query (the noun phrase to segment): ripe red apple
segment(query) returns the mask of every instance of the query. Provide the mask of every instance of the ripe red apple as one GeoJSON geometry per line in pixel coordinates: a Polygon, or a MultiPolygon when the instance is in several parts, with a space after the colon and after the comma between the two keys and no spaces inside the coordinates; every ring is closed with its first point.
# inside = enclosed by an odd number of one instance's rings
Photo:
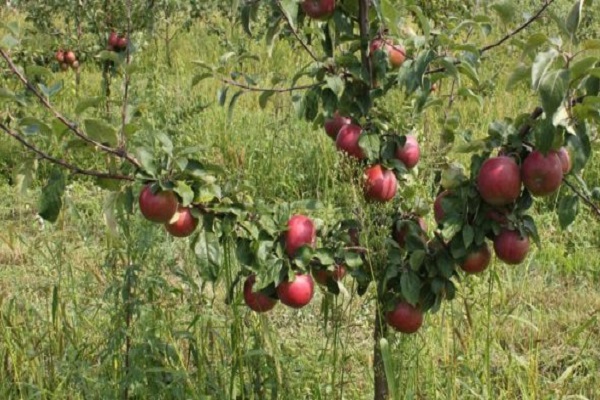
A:
{"type": "Polygon", "coordinates": [[[319,284],[323,285],[327,285],[328,280],[331,279],[336,282],[341,280],[346,274],[346,268],[342,265],[336,265],[333,271],[326,269],[322,269],[314,271],[314,278],[319,284]]]}
{"type": "Polygon", "coordinates": [[[460,266],[465,272],[472,274],[479,273],[485,270],[488,266],[491,260],[491,253],[488,245],[485,243],[480,247],[470,252],[460,266]]]}
{"type": "Polygon", "coordinates": [[[443,192],[439,193],[434,202],[434,217],[435,221],[439,224],[443,220],[445,216],[445,212],[442,206],[442,200],[443,198],[452,193],[448,190],[444,190],[443,192]]]}
{"type": "Polygon", "coordinates": [[[293,308],[301,308],[308,304],[312,298],[314,293],[314,281],[310,274],[296,274],[295,278],[292,282],[286,281],[281,283],[276,290],[279,298],[282,303],[293,308]]]}
{"type": "Polygon", "coordinates": [[[484,201],[491,205],[498,206],[507,205],[513,202],[519,197],[521,190],[521,176],[519,168],[513,158],[506,156],[498,156],[487,159],[482,165],[477,178],[477,186],[480,194],[484,201]]]}
{"type": "Polygon", "coordinates": [[[324,124],[324,128],[328,136],[335,140],[341,128],[345,125],[351,124],[352,121],[351,118],[342,116],[336,111],[332,118],[327,119],[324,124]]]}
{"type": "Polygon", "coordinates": [[[285,235],[285,248],[286,252],[289,257],[294,257],[299,248],[305,245],[315,246],[316,240],[316,229],[312,220],[304,215],[293,215],[288,221],[288,228],[285,235]]]}
{"type": "Polygon", "coordinates": [[[65,56],[64,51],[60,50],[56,52],[55,56],[56,60],[60,63],[64,63],[65,59],[65,56]]]}
{"type": "Polygon", "coordinates": [[[144,217],[152,222],[161,223],[165,223],[170,221],[177,210],[178,202],[176,195],[171,191],[160,191],[152,194],[151,185],[148,184],[143,187],[140,193],[139,200],[139,204],[140,210],[144,217]]]}
{"type": "Polygon", "coordinates": [[[397,179],[393,171],[384,169],[380,164],[376,164],[367,168],[365,171],[366,180],[365,181],[364,192],[366,199],[382,202],[386,202],[392,199],[395,195],[397,191],[397,179]]]}
{"type": "Polygon", "coordinates": [[[359,140],[362,130],[360,126],[353,124],[346,124],[340,128],[336,138],[336,146],[339,150],[344,151],[349,155],[361,160],[365,158],[365,154],[358,144],[359,140]]]}
{"type": "Polygon", "coordinates": [[[64,55],[64,59],[67,64],[72,65],[77,59],[77,58],[74,52],[72,51],[67,51],[64,55]]]}
{"type": "Polygon", "coordinates": [[[563,177],[563,167],[559,157],[556,152],[550,152],[545,156],[540,152],[535,150],[526,157],[521,168],[521,172],[524,185],[530,191],[532,195],[539,196],[545,196],[554,193],[561,185],[563,177]]]}
{"type": "Polygon", "coordinates": [[[566,147],[561,147],[557,152],[557,154],[561,162],[563,174],[563,176],[567,174],[571,171],[572,167],[572,164],[570,155],[566,147]]]}
{"type": "Polygon", "coordinates": [[[128,41],[126,37],[119,37],[118,40],[116,48],[120,51],[122,51],[126,49],[128,44],[128,41]]]}
{"type": "Polygon", "coordinates": [[[506,263],[514,265],[519,264],[525,259],[529,250],[529,239],[527,236],[521,237],[519,232],[517,231],[505,229],[500,232],[494,239],[493,243],[495,252],[497,257],[506,263]]]}
{"type": "Polygon", "coordinates": [[[390,63],[393,68],[399,68],[404,62],[406,58],[406,52],[404,48],[400,45],[396,45],[387,40],[381,38],[373,40],[370,45],[370,54],[372,55],[376,50],[382,49],[388,54],[388,58],[390,63]]]}
{"type": "Polygon", "coordinates": [[[260,292],[254,292],[253,287],[256,279],[255,275],[249,275],[244,284],[243,291],[244,300],[247,306],[251,309],[256,312],[265,312],[270,310],[277,304],[276,300],[260,292]]]}
{"type": "Polygon", "coordinates": [[[387,312],[385,316],[387,323],[397,331],[408,334],[416,332],[423,324],[423,312],[419,309],[406,302],[399,302],[393,310],[387,312]]]}
{"type": "Polygon", "coordinates": [[[419,145],[415,137],[411,135],[406,135],[406,141],[403,147],[397,147],[395,154],[396,158],[400,160],[406,167],[407,169],[411,169],[418,163],[420,156],[420,150],[419,145]]]}
{"type": "Polygon", "coordinates": [[[189,207],[178,206],[176,216],[177,218],[174,222],[165,224],[166,230],[172,235],[176,237],[186,237],[192,234],[198,224],[198,219],[194,217],[189,207]]]}
{"type": "Polygon", "coordinates": [[[335,8],[335,0],[305,0],[301,3],[301,7],[305,14],[311,18],[319,20],[325,20],[329,18],[333,15],[335,8]]]}
{"type": "MultiPolygon", "coordinates": [[[[399,229],[395,224],[393,231],[393,237],[401,248],[404,248],[406,241],[406,237],[409,232],[410,228],[410,224],[416,221],[406,220],[401,223],[401,227],[399,229]]],[[[422,232],[421,237],[426,240],[425,232],[427,231],[427,226],[425,221],[422,217],[418,217],[416,222],[419,226],[422,232]]]]}
{"type": "Polygon", "coordinates": [[[119,37],[117,33],[113,31],[109,34],[108,41],[108,46],[112,48],[113,49],[117,49],[118,47],[119,37]]]}

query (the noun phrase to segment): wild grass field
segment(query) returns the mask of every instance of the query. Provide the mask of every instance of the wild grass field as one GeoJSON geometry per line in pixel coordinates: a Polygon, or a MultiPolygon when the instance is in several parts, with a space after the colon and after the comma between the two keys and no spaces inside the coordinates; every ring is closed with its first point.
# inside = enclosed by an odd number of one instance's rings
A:
{"type": "MultiPolygon", "coordinates": [[[[234,257],[225,257],[217,284],[209,284],[186,240],[173,238],[134,212],[126,230],[111,231],[104,212],[111,205],[109,192],[96,187],[83,177],[68,185],[64,209],[56,224],[44,223],[36,214],[42,181],[34,180],[28,190],[19,193],[12,177],[26,151],[8,137],[0,137],[0,342],[0,399],[113,399],[127,397],[137,399],[365,399],[373,397],[373,290],[360,298],[348,279],[346,292],[336,298],[319,289],[310,305],[300,310],[280,306],[261,316],[244,307],[239,285],[228,305],[226,292],[238,268],[234,257]],[[127,309],[132,310],[130,321],[124,317],[127,309]]],[[[428,314],[423,328],[415,335],[390,334],[395,399],[600,399],[600,220],[583,207],[573,226],[561,231],[555,214],[556,196],[535,203],[534,214],[540,229],[542,247],[534,249],[523,264],[511,267],[496,260],[485,274],[460,281],[456,301],[444,303],[438,314],[428,314]]],[[[264,44],[252,41],[221,17],[215,16],[196,22],[189,31],[182,31],[172,43],[169,67],[162,41],[143,42],[135,60],[138,69],[132,79],[130,99],[152,125],[143,128],[130,146],[155,132],[168,132],[178,146],[203,146],[201,157],[224,166],[230,182],[245,182],[250,196],[270,202],[315,199],[333,207],[365,207],[360,190],[346,180],[354,166],[339,155],[323,130],[297,118],[288,94],[276,95],[263,111],[255,94],[243,94],[228,120],[228,108],[216,105],[216,93],[221,83],[209,78],[192,87],[192,78],[200,72],[194,61],[216,62],[229,46],[264,55],[264,44]]],[[[482,107],[463,99],[451,105],[474,135],[484,135],[490,122],[534,109],[538,101],[524,85],[509,94],[503,88],[520,54],[509,45],[490,54],[483,69],[490,85],[482,107]]],[[[434,174],[446,157],[460,159],[465,155],[441,151],[438,109],[425,114],[418,133],[423,155],[414,178],[424,183],[419,189],[426,198],[435,198],[434,174]]],[[[82,65],[80,85],[76,86],[73,72],[57,73],[55,79],[64,81],[64,90],[53,99],[56,107],[71,116],[80,101],[101,91],[101,70],[91,62],[82,65]]],[[[281,40],[266,64],[247,63],[247,72],[280,74],[289,78],[304,61],[304,54],[281,40]]],[[[600,158],[595,154],[583,174],[590,187],[600,186],[600,158]]],[[[16,88],[16,81],[5,73],[0,84],[16,88]]],[[[1,17],[21,21],[23,16],[3,10],[1,17]]],[[[34,45],[42,48],[53,43],[42,37],[34,45]]],[[[388,101],[401,103],[401,94],[393,94],[388,101]]],[[[115,84],[115,108],[119,103],[119,84],[115,84]]],[[[437,96],[446,96],[451,88],[442,86],[437,96]]],[[[481,44],[503,34],[500,28],[481,44]]],[[[435,225],[431,213],[426,217],[429,228],[435,225]]],[[[30,113],[44,116],[40,108],[30,113]]],[[[600,149],[597,136],[593,147],[600,149]]]]}

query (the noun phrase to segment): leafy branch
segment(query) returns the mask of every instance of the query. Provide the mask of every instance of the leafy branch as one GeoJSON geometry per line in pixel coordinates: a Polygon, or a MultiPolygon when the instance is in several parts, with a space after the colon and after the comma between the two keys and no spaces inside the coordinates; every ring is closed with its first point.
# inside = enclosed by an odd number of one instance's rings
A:
{"type": "Polygon", "coordinates": [[[318,62],[319,60],[316,55],[308,45],[299,35],[292,22],[289,18],[282,5],[280,0],[276,0],[275,2],[287,23],[291,31],[294,36],[314,61],[318,62]]]}

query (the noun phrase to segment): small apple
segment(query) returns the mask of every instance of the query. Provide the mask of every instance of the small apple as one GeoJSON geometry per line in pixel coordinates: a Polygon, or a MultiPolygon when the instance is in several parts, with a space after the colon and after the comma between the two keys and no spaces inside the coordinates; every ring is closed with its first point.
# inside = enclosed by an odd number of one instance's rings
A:
{"type": "Polygon", "coordinates": [[[485,243],[478,248],[471,251],[466,257],[460,266],[465,273],[474,274],[479,273],[485,270],[488,266],[491,260],[491,253],[488,245],[485,243]]]}
{"type": "Polygon", "coordinates": [[[397,189],[397,179],[393,171],[385,169],[379,163],[365,169],[365,177],[366,177],[364,189],[364,194],[367,199],[382,202],[386,202],[392,199],[396,195],[397,189]]]}
{"type": "Polygon", "coordinates": [[[417,224],[421,232],[421,239],[426,240],[427,226],[425,220],[421,217],[417,217],[416,221],[406,220],[400,222],[400,228],[398,228],[398,224],[394,225],[393,233],[393,237],[401,248],[404,248],[406,243],[406,238],[411,229],[411,226],[417,224]]]}
{"type": "Polygon", "coordinates": [[[304,0],[301,4],[301,8],[307,16],[313,19],[321,20],[325,20],[329,18],[333,15],[335,8],[335,0],[304,0]]]}
{"type": "Polygon", "coordinates": [[[64,56],[64,59],[67,64],[72,65],[77,59],[77,58],[74,52],[72,51],[67,51],[64,56]]]}
{"type": "Polygon", "coordinates": [[[333,116],[325,121],[324,126],[325,131],[328,136],[335,140],[341,128],[345,125],[351,124],[352,121],[351,118],[342,116],[336,111],[333,116]]]}
{"type": "Polygon", "coordinates": [[[504,229],[495,237],[493,243],[495,252],[497,257],[506,263],[514,265],[519,264],[526,258],[529,250],[529,239],[527,236],[521,237],[519,232],[512,230],[504,229]]]}
{"type": "Polygon", "coordinates": [[[243,290],[243,294],[244,300],[247,306],[251,309],[256,312],[265,312],[271,310],[276,305],[277,301],[274,299],[260,292],[260,291],[254,293],[253,288],[256,277],[255,275],[249,275],[244,284],[243,290]]]}
{"type": "Polygon", "coordinates": [[[387,323],[396,330],[400,332],[410,334],[415,332],[423,325],[423,312],[418,308],[406,302],[399,302],[393,310],[387,312],[385,316],[387,323]]]}
{"type": "Polygon", "coordinates": [[[140,193],[139,200],[139,204],[140,210],[144,217],[152,222],[161,223],[165,223],[170,221],[177,210],[178,202],[176,195],[171,191],[160,191],[156,193],[152,193],[151,185],[148,184],[143,187],[140,193]]]}
{"type": "Polygon", "coordinates": [[[566,147],[561,147],[557,152],[557,154],[561,162],[563,172],[563,176],[567,174],[571,171],[572,167],[571,157],[566,147]]]}
{"type": "Polygon", "coordinates": [[[550,152],[545,156],[540,152],[535,150],[526,157],[522,164],[521,171],[523,182],[526,188],[535,196],[546,196],[552,194],[560,187],[563,177],[563,167],[560,159],[556,152],[550,152]]]}
{"type": "Polygon", "coordinates": [[[362,131],[361,127],[357,125],[353,124],[346,124],[340,128],[336,138],[336,147],[340,150],[346,152],[347,154],[360,160],[364,159],[365,155],[363,151],[359,145],[359,141],[362,131]]]}
{"type": "Polygon", "coordinates": [[[395,157],[401,161],[405,165],[407,169],[411,169],[418,163],[420,156],[420,150],[419,145],[415,137],[411,135],[406,135],[406,141],[403,147],[398,147],[395,152],[395,157]]]}
{"type": "Polygon", "coordinates": [[[314,281],[310,274],[303,274],[297,273],[293,282],[285,281],[279,284],[276,290],[279,298],[282,303],[293,308],[302,308],[310,302],[314,293],[314,281]]]}
{"type": "Polygon", "coordinates": [[[381,38],[373,40],[370,45],[370,53],[372,56],[376,50],[382,49],[388,54],[388,58],[389,62],[393,68],[399,68],[404,62],[406,58],[406,53],[405,48],[400,45],[396,45],[388,41],[381,38]]]}
{"type": "Polygon", "coordinates": [[[122,51],[126,49],[128,44],[128,41],[126,37],[119,37],[118,40],[116,48],[120,51],[122,51]]]}
{"type": "Polygon", "coordinates": [[[444,190],[443,192],[439,193],[434,202],[434,218],[436,222],[436,223],[440,224],[445,217],[445,212],[442,205],[442,199],[446,196],[452,193],[448,190],[444,190]]]}
{"type": "Polygon", "coordinates": [[[198,219],[194,217],[189,207],[178,206],[177,212],[174,217],[178,218],[173,222],[167,222],[165,225],[167,231],[172,235],[176,237],[186,237],[192,234],[196,228],[198,224],[198,219]]]}
{"type": "Polygon", "coordinates": [[[517,164],[513,158],[506,156],[498,156],[487,159],[482,165],[477,178],[477,186],[480,194],[484,201],[491,205],[498,206],[507,205],[514,202],[519,196],[521,192],[521,173],[517,164]]]}
{"type": "Polygon", "coordinates": [[[80,64],[78,60],[75,60],[71,65],[72,69],[77,70],[79,68],[80,64]]]}
{"type": "Polygon", "coordinates": [[[113,31],[109,34],[108,41],[108,46],[113,49],[117,49],[119,46],[118,41],[119,43],[119,38],[118,34],[114,31],[113,31]]]}
{"type": "Polygon", "coordinates": [[[341,280],[346,274],[346,268],[342,265],[336,265],[332,271],[325,269],[320,269],[315,271],[313,275],[315,280],[320,284],[326,286],[328,281],[331,279],[336,282],[341,280]]]}
{"type": "Polygon", "coordinates": [[[65,55],[64,51],[60,50],[58,51],[57,51],[55,55],[55,59],[60,63],[64,63],[65,59],[65,55]]]}
{"type": "Polygon", "coordinates": [[[285,246],[286,254],[290,257],[294,257],[299,248],[305,245],[315,246],[316,242],[316,227],[311,219],[303,215],[293,215],[288,221],[288,228],[285,234],[285,246]]]}

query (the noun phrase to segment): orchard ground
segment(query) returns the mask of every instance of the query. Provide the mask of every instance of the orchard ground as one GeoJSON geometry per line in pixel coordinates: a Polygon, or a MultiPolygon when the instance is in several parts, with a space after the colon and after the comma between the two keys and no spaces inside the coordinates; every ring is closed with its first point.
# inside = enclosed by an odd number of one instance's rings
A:
{"type": "MultiPolygon", "coordinates": [[[[225,278],[214,287],[205,284],[185,239],[170,238],[161,227],[145,221],[138,212],[131,220],[131,229],[139,240],[134,251],[145,261],[137,269],[138,310],[131,328],[132,351],[129,362],[133,371],[126,380],[122,375],[120,338],[124,333],[117,305],[125,298],[116,288],[123,272],[109,250],[113,238],[102,214],[108,194],[80,180],[68,187],[65,210],[56,224],[43,223],[35,216],[41,181],[35,181],[27,193],[18,193],[7,178],[23,149],[3,135],[0,139],[0,195],[0,394],[0,398],[117,398],[125,384],[137,398],[182,398],[235,399],[242,391],[250,398],[315,399],[365,399],[372,393],[372,301],[356,296],[352,287],[336,299],[318,290],[310,305],[299,311],[279,305],[265,315],[256,315],[243,305],[241,283],[231,304],[226,304],[228,282],[233,276],[235,258],[224,259],[225,278]]],[[[524,264],[510,267],[496,260],[484,275],[467,278],[459,284],[459,301],[444,303],[439,313],[428,314],[418,334],[391,336],[396,365],[397,398],[479,399],[600,398],[600,290],[600,222],[585,210],[566,232],[558,228],[555,197],[536,201],[534,214],[540,226],[542,249],[534,247],[524,264]]],[[[215,94],[221,83],[206,79],[192,88],[192,79],[198,72],[192,60],[215,61],[227,46],[247,48],[250,53],[264,53],[264,46],[251,41],[216,16],[179,35],[171,45],[171,68],[167,64],[161,42],[149,42],[136,56],[142,59],[132,90],[143,102],[139,108],[181,144],[205,146],[205,157],[225,167],[231,180],[246,180],[255,197],[270,200],[318,199],[326,205],[362,206],[362,192],[347,182],[353,162],[342,158],[322,128],[315,129],[295,116],[289,95],[273,96],[266,110],[260,110],[256,95],[242,95],[228,121],[228,109],[216,105],[215,94]]],[[[491,121],[535,108],[537,100],[522,86],[507,99],[504,72],[515,63],[519,53],[503,47],[488,56],[500,75],[490,75],[484,106],[462,100],[453,105],[476,135],[483,135],[491,121]]],[[[434,200],[434,172],[442,161],[438,116],[431,112],[425,117],[420,134],[421,159],[416,171],[424,197],[434,200]]],[[[81,85],[76,89],[73,71],[56,74],[66,85],[54,104],[70,116],[79,100],[99,90],[102,71],[90,62],[81,64],[81,85]]],[[[279,41],[267,66],[248,63],[248,71],[259,68],[291,77],[303,54],[279,41]]],[[[600,159],[595,155],[586,168],[585,179],[591,187],[600,186],[600,159]]],[[[51,38],[39,38],[39,46],[54,54],[51,38]]],[[[432,212],[426,217],[429,228],[435,225],[432,212]]],[[[449,88],[441,86],[437,94],[443,97],[449,88]]],[[[368,244],[369,230],[360,238],[368,244]]]]}

